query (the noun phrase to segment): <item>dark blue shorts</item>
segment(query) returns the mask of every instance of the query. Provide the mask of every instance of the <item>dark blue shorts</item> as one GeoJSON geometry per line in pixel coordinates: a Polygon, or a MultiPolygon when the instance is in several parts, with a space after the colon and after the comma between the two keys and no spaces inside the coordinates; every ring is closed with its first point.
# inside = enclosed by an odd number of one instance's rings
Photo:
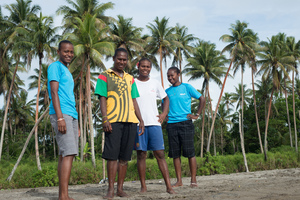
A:
{"type": "Polygon", "coordinates": [[[159,150],[164,150],[164,143],[162,130],[161,126],[145,126],[145,130],[143,134],[144,135],[139,136],[139,128],[137,128],[136,136],[135,141],[134,149],[137,150],[147,151],[148,150],[154,151],[159,150]]]}
{"type": "Polygon", "coordinates": [[[173,158],[177,158],[181,156],[181,147],[182,149],[182,156],[190,158],[195,156],[194,141],[194,126],[191,119],[186,121],[175,123],[168,123],[166,128],[168,133],[169,151],[169,157],[173,158]]]}
{"type": "Polygon", "coordinates": [[[107,160],[122,160],[127,161],[131,160],[131,157],[133,149],[136,133],[136,129],[137,125],[138,124],[134,123],[117,122],[111,124],[112,128],[112,132],[111,133],[107,132],[105,134],[105,141],[104,150],[102,155],[102,159],[103,158],[107,160]]]}

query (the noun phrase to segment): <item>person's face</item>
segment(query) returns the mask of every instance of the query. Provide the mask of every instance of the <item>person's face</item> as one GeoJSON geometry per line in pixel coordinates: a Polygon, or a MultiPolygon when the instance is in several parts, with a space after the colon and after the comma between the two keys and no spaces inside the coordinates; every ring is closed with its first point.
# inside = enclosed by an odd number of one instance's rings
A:
{"type": "Polygon", "coordinates": [[[127,53],[120,51],[114,58],[113,56],[114,65],[114,69],[118,71],[123,71],[127,64],[128,59],[127,57],[127,53]]]}
{"type": "Polygon", "coordinates": [[[179,75],[181,74],[176,74],[178,73],[174,70],[168,70],[167,75],[168,81],[173,85],[177,85],[175,84],[179,83],[179,75]]]}
{"type": "Polygon", "coordinates": [[[66,43],[62,43],[61,46],[60,50],[57,50],[57,54],[58,52],[60,62],[61,62],[66,66],[71,62],[74,56],[74,48],[72,44],[66,43]]]}
{"type": "Polygon", "coordinates": [[[148,60],[144,60],[140,62],[138,67],[139,75],[139,76],[148,77],[150,73],[151,69],[151,64],[148,60]]]}

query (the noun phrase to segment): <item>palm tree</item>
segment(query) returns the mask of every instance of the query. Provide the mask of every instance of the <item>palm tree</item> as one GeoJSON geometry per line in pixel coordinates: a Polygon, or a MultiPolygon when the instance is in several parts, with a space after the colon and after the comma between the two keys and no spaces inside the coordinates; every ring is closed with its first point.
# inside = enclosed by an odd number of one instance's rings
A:
{"type": "Polygon", "coordinates": [[[229,93],[225,92],[224,95],[225,96],[222,96],[221,102],[225,104],[226,104],[227,111],[228,110],[231,108],[228,106],[233,106],[234,101],[235,102],[232,98],[232,97],[231,93],[229,93]]]}
{"type": "MultiPolygon", "coordinates": [[[[209,92],[209,81],[213,81],[219,85],[221,85],[220,77],[224,76],[225,72],[225,68],[224,65],[227,61],[223,55],[220,55],[220,52],[216,50],[216,45],[208,42],[201,41],[195,48],[193,55],[187,59],[188,63],[183,71],[186,75],[191,76],[189,80],[193,80],[198,79],[203,77],[204,78],[202,86],[202,91],[205,87],[205,100],[209,92]]],[[[210,106],[211,105],[211,101],[209,97],[210,106]]],[[[204,128],[204,119],[202,125],[204,128]]],[[[204,116],[205,112],[203,112],[203,120],[204,116]]],[[[203,146],[203,140],[202,142],[202,148],[203,146]]],[[[201,133],[203,134],[204,129],[201,133]]],[[[209,149],[209,143],[208,146],[209,149]]]]}
{"type": "MultiPolygon", "coordinates": [[[[44,53],[46,53],[48,59],[49,59],[53,60],[51,54],[51,52],[55,52],[55,48],[52,46],[57,39],[58,39],[58,35],[55,34],[57,28],[52,28],[53,22],[53,21],[52,17],[44,16],[43,16],[41,12],[39,18],[36,18],[36,22],[29,25],[30,31],[30,41],[29,41],[32,48],[31,49],[28,54],[29,59],[29,63],[30,63],[33,56],[37,56],[39,61],[39,68],[38,85],[37,89],[38,89],[36,97],[36,111],[35,118],[36,122],[38,120],[39,104],[40,87],[42,68],[42,60],[44,57],[44,53]]],[[[38,139],[38,127],[37,125],[35,132],[36,159],[39,160],[38,139]]],[[[38,169],[41,170],[40,162],[38,161],[38,169]]]]}
{"type": "Polygon", "coordinates": [[[59,15],[64,15],[63,19],[64,29],[65,27],[65,32],[70,32],[74,29],[73,25],[77,23],[77,20],[75,20],[75,17],[79,17],[79,18],[83,19],[86,14],[95,15],[98,19],[107,24],[112,22],[115,20],[111,17],[105,16],[104,14],[106,10],[111,9],[113,8],[114,4],[110,2],[106,3],[101,3],[100,5],[98,0],[66,0],[66,1],[70,6],[70,7],[66,5],[62,6],[60,6],[56,12],[59,15]]]}
{"type": "Polygon", "coordinates": [[[31,7],[31,0],[17,0],[17,3],[6,5],[5,8],[10,11],[10,15],[8,19],[9,23],[13,25],[13,29],[9,30],[9,35],[7,43],[8,43],[8,48],[10,48],[13,56],[16,61],[15,68],[7,98],[5,111],[2,129],[0,144],[0,160],[1,160],[4,132],[5,126],[10,99],[11,94],[14,83],[17,70],[20,63],[20,58],[26,54],[28,47],[25,40],[27,36],[20,32],[30,23],[30,19],[34,17],[36,12],[41,9],[39,6],[35,5],[31,7]]]}
{"type": "MultiPolygon", "coordinates": [[[[251,62],[253,61],[255,57],[255,53],[254,51],[256,44],[258,41],[257,33],[256,35],[252,30],[247,28],[248,27],[248,23],[238,21],[237,19],[236,24],[232,25],[231,31],[232,35],[224,35],[219,38],[226,42],[230,43],[224,48],[222,52],[223,52],[227,51],[232,53],[234,49],[234,45],[238,42],[239,42],[239,46],[234,56],[234,63],[233,68],[234,72],[234,76],[239,69],[241,69],[241,85],[243,85],[243,74],[245,70],[245,65],[248,61],[249,66],[251,66],[251,62]]],[[[243,121],[244,111],[244,100],[242,99],[241,104],[242,112],[241,116],[241,120],[242,136],[244,133],[243,121]]],[[[242,97],[243,99],[243,86],[242,88],[242,97]]]]}
{"type": "Polygon", "coordinates": [[[297,68],[297,61],[299,61],[300,57],[300,41],[296,42],[294,37],[287,37],[287,47],[291,55],[294,57],[294,61],[295,61],[293,65],[295,70],[292,71],[292,87],[293,105],[293,116],[294,122],[295,140],[295,148],[297,153],[298,151],[298,147],[297,130],[296,121],[295,106],[295,102],[294,85],[294,78],[295,80],[294,72],[298,73],[297,68]]]}
{"type": "Polygon", "coordinates": [[[151,33],[148,39],[147,38],[148,44],[145,51],[147,51],[154,55],[158,54],[160,58],[160,71],[162,86],[164,87],[163,77],[162,64],[162,63],[164,59],[166,63],[166,57],[170,55],[172,52],[175,56],[175,53],[172,48],[176,37],[174,33],[175,29],[174,27],[169,27],[168,24],[168,19],[164,17],[160,20],[157,16],[154,21],[154,23],[149,23],[149,25],[146,25],[150,32],[151,33]]]}
{"type": "MultiPolygon", "coordinates": [[[[183,58],[183,54],[187,59],[188,57],[189,59],[190,55],[194,49],[190,44],[192,42],[197,39],[192,34],[188,34],[188,28],[185,26],[181,26],[178,24],[176,24],[175,29],[175,33],[176,35],[175,40],[177,47],[175,48],[176,56],[174,56],[172,65],[174,66],[175,65],[179,66],[180,72],[182,71],[182,66],[181,66],[183,58]]],[[[180,79],[182,82],[182,72],[180,75],[180,79]]]]}
{"type": "MultiPolygon", "coordinates": [[[[97,66],[104,71],[105,67],[102,61],[103,55],[107,55],[112,56],[114,52],[114,47],[113,43],[109,41],[109,38],[107,34],[109,27],[100,22],[95,15],[86,14],[83,21],[79,18],[75,16],[76,23],[74,26],[74,33],[68,34],[67,33],[66,38],[73,42],[74,46],[74,51],[77,58],[74,63],[83,59],[86,61],[82,63],[87,65],[83,65],[81,71],[86,67],[86,91],[88,106],[88,113],[90,133],[91,143],[92,156],[92,160],[94,167],[96,167],[94,151],[94,140],[92,115],[91,96],[90,92],[91,88],[90,70],[91,66],[97,66]]],[[[71,69],[74,68],[73,62],[70,67],[71,69]]]]}
{"type": "MultiPolygon", "coordinates": [[[[134,56],[135,51],[144,51],[143,44],[145,44],[145,41],[141,38],[141,34],[142,28],[138,28],[132,25],[132,18],[124,18],[123,16],[119,15],[118,16],[118,21],[110,25],[114,44],[118,48],[125,48],[128,52],[128,56],[130,61],[134,56]]],[[[129,67],[131,68],[131,64],[129,67]]]]}
{"type": "Polygon", "coordinates": [[[246,89],[245,91],[246,85],[242,86],[244,87],[242,88],[241,84],[238,84],[238,87],[235,87],[235,92],[231,93],[231,99],[235,102],[237,102],[236,110],[240,109],[238,108],[242,109],[242,105],[245,106],[247,106],[247,103],[250,103],[251,99],[250,96],[252,91],[250,90],[252,89],[246,89]],[[244,105],[242,101],[244,100],[244,105]],[[242,92],[243,91],[245,92],[242,92]]]}
{"type": "Polygon", "coordinates": [[[292,71],[293,69],[294,58],[288,55],[284,48],[281,47],[280,41],[278,36],[272,36],[272,38],[268,40],[268,42],[263,41],[259,43],[264,49],[263,53],[258,53],[258,56],[262,59],[257,62],[261,64],[261,68],[258,73],[263,73],[263,77],[266,81],[267,77],[272,78],[273,85],[271,94],[269,102],[268,114],[267,119],[265,131],[264,144],[264,148],[265,160],[267,160],[267,136],[268,126],[271,108],[271,104],[274,91],[278,91],[280,87],[280,82],[282,78],[282,73],[285,77],[289,78],[287,71],[288,70],[292,71]]]}

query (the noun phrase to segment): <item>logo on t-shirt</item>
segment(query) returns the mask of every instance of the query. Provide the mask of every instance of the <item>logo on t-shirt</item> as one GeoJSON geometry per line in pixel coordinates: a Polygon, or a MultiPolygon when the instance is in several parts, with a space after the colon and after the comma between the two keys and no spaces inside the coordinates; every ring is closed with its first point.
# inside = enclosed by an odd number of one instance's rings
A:
{"type": "Polygon", "coordinates": [[[186,95],[186,93],[180,93],[180,95],[186,95]]]}

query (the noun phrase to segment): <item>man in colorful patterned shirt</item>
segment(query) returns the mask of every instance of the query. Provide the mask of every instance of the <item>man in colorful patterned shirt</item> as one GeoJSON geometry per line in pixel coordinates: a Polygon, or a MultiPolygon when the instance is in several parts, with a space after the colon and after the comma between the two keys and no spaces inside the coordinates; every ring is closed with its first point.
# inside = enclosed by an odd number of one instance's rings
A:
{"type": "Polygon", "coordinates": [[[104,198],[110,199],[114,197],[114,183],[117,171],[118,171],[117,196],[124,197],[128,196],[123,190],[123,185],[127,169],[127,161],[131,159],[132,152],[134,144],[137,127],[137,123],[139,123],[140,136],[144,131],[144,125],[136,99],[139,95],[136,84],[133,77],[124,71],[128,60],[128,54],[126,49],[120,48],[115,50],[115,54],[113,57],[114,64],[113,68],[107,70],[99,75],[95,91],[95,95],[99,95],[103,124],[103,129],[105,133],[105,143],[102,157],[107,160],[107,166],[109,187],[106,195],[104,198]]]}

